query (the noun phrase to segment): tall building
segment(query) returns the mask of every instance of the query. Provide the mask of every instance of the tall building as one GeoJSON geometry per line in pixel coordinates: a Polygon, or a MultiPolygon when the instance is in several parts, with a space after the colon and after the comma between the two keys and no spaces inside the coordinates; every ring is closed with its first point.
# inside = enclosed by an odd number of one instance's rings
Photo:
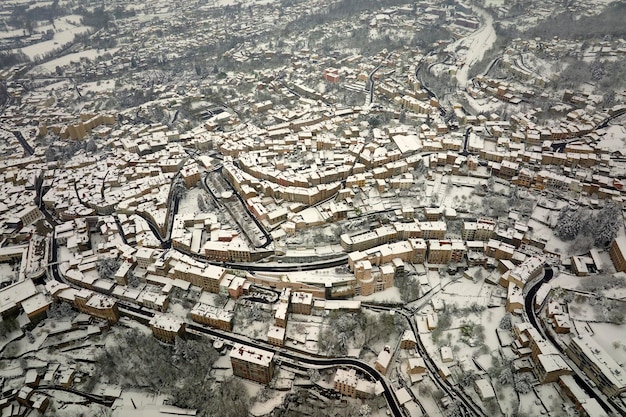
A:
{"type": "Polygon", "coordinates": [[[263,384],[267,384],[272,380],[274,368],[273,359],[274,353],[260,349],[246,346],[242,344],[235,344],[230,354],[231,365],[233,370],[233,374],[242,378],[248,379],[263,384]]]}
{"type": "Polygon", "coordinates": [[[312,310],[313,300],[312,294],[303,292],[294,292],[291,296],[291,306],[293,314],[303,314],[310,315],[312,310]]]}

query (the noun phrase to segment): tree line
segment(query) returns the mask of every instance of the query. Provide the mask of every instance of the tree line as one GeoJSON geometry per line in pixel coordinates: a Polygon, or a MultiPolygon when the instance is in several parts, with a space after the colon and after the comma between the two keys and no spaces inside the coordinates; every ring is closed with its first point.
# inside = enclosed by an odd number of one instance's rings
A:
{"type": "Polygon", "coordinates": [[[574,241],[573,249],[582,253],[586,252],[591,246],[602,247],[607,247],[617,235],[622,217],[621,207],[614,203],[609,203],[603,208],[595,212],[584,207],[575,207],[568,205],[561,209],[557,218],[554,230],[556,236],[564,241],[574,241]]]}
{"type": "Polygon", "coordinates": [[[211,376],[211,369],[219,355],[207,340],[185,340],[177,338],[173,346],[162,344],[153,337],[133,328],[117,335],[115,343],[107,346],[97,358],[95,363],[96,371],[88,383],[92,389],[98,380],[126,387],[144,388],[154,393],[170,395],[174,406],[199,410],[199,416],[212,417],[247,417],[250,399],[242,382],[238,379],[231,377],[218,384],[211,376]]]}

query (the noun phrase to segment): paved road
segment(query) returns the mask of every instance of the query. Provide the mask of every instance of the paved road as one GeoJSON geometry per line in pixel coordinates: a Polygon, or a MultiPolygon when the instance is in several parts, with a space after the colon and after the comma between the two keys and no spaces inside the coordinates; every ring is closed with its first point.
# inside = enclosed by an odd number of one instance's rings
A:
{"type": "MultiPolygon", "coordinates": [[[[280,348],[266,343],[233,333],[226,332],[211,328],[187,323],[187,330],[205,335],[215,339],[221,339],[233,343],[239,343],[252,347],[272,351],[281,358],[290,360],[303,369],[307,369],[307,365],[311,365],[321,367],[329,367],[340,366],[353,367],[370,376],[375,380],[380,382],[384,390],[383,394],[387,402],[392,413],[396,417],[404,417],[394,391],[387,380],[369,364],[357,359],[351,358],[330,358],[306,356],[298,353],[287,351],[286,348],[280,348]]],[[[139,316],[140,321],[146,322],[155,314],[140,308],[125,303],[121,305],[120,310],[128,315],[135,316],[139,316]]]]}
{"type": "Polygon", "coordinates": [[[432,376],[433,382],[445,393],[456,402],[463,416],[475,416],[486,417],[486,414],[463,393],[462,390],[452,385],[449,381],[441,379],[438,374],[438,367],[429,355],[422,342],[417,328],[413,318],[413,313],[408,312],[403,309],[370,305],[365,306],[371,309],[385,311],[393,311],[397,314],[403,315],[407,320],[413,333],[415,334],[417,342],[417,351],[424,360],[425,364],[432,376]]]}
{"type": "Polygon", "coordinates": [[[389,53],[382,62],[377,65],[370,73],[368,77],[369,85],[370,89],[369,90],[369,105],[373,104],[375,85],[375,81],[374,77],[377,71],[382,67],[383,63],[391,57],[392,53],[389,53]]]}
{"type": "MultiPolygon", "coordinates": [[[[541,280],[534,283],[525,296],[524,307],[528,320],[535,329],[541,334],[547,337],[550,341],[560,352],[566,359],[567,357],[561,346],[550,333],[544,330],[537,316],[534,308],[535,298],[538,291],[542,284],[549,282],[553,278],[554,272],[550,266],[545,266],[544,271],[544,275],[541,280]]],[[[626,415],[626,413],[611,400],[600,396],[587,381],[587,380],[577,373],[573,373],[574,378],[578,384],[586,393],[590,398],[595,398],[602,407],[609,415],[613,415],[616,409],[622,415],[626,415]]]]}
{"type": "Polygon", "coordinates": [[[18,140],[24,149],[29,155],[33,155],[34,154],[34,150],[31,145],[27,142],[20,130],[16,130],[11,132],[14,134],[14,135],[18,140]]]}

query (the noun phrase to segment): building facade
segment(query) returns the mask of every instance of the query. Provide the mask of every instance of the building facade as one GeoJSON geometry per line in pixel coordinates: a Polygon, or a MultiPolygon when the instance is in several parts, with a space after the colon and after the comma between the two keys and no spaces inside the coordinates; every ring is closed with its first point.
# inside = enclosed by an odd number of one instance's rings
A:
{"type": "Polygon", "coordinates": [[[263,384],[267,384],[272,380],[274,369],[273,359],[274,353],[240,344],[235,344],[230,354],[231,365],[233,370],[233,374],[240,377],[263,384]]]}

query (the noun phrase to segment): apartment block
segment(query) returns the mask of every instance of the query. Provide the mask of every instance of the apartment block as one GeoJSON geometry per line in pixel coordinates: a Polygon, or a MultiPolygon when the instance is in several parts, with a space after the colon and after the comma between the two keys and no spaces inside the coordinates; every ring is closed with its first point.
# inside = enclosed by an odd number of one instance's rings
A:
{"type": "Polygon", "coordinates": [[[185,324],[183,321],[167,316],[157,314],[149,322],[153,335],[157,339],[166,343],[174,343],[177,337],[183,337],[185,333],[185,324]]]}
{"type": "Polygon", "coordinates": [[[610,397],[618,395],[626,391],[626,376],[623,368],[588,334],[583,334],[576,337],[572,337],[567,349],[566,353],[597,386],[604,394],[610,397]]]}
{"type": "Polygon", "coordinates": [[[240,344],[235,344],[230,353],[230,357],[233,374],[240,377],[263,384],[268,384],[273,377],[274,367],[273,361],[274,353],[240,344]]]}
{"type": "Polygon", "coordinates": [[[267,337],[267,342],[275,346],[283,346],[285,338],[285,328],[273,325],[270,325],[268,330],[267,337]]]}
{"type": "Polygon", "coordinates": [[[233,312],[222,309],[203,303],[198,303],[191,309],[190,313],[191,319],[195,322],[226,331],[232,331],[233,312]]]}
{"type": "Polygon", "coordinates": [[[303,314],[310,315],[312,310],[313,300],[312,294],[303,292],[293,292],[291,296],[291,308],[293,314],[303,314]]]}
{"type": "Polygon", "coordinates": [[[459,240],[429,240],[428,243],[429,248],[428,251],[428,262],[432,264],[446,264],[450,262],[461,262],[467,250],[463,241],[459,240]]]}

